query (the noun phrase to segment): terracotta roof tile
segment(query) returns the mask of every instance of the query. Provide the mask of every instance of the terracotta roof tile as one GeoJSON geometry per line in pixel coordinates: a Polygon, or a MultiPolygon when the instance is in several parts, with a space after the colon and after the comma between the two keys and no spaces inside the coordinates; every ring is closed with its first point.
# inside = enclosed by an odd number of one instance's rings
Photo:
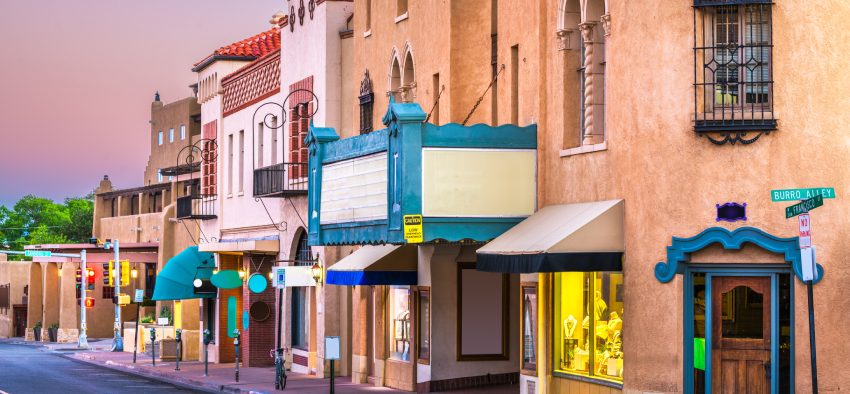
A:
{"type": "Polygon", "coordinates": [[[253,36],[216,49],[213,53],[194,65],[196,68],[200,65],[206,63],[214,57],[243,57],[260,58],[276,50],[280,49],[280,33],[278,27],[274,27],[268,30],[253,36]]]}

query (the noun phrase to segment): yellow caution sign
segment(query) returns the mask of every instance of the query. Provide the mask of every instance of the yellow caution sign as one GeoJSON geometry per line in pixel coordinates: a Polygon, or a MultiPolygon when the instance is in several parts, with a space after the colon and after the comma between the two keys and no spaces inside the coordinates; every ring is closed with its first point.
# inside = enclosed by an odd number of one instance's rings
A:
{"type": "Polygon", "coordinates": [[[424,239],[423,228],[423,220],[422,215],[403,215],[404,232],[404,236],[405,240],[409,243],[422,243],[424,239]]]}

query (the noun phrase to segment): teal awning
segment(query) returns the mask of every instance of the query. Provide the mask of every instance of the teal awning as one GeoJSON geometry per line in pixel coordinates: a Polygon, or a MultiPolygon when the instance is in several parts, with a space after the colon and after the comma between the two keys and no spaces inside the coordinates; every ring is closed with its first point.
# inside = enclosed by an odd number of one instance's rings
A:
{"type": "Polygon", "coordinates": [[[190,246],[169,260],[157,276],[154,289],[152,300],[159,301],[177,300],[203,298],[214,298],[215,294],[195,294],[193,283],[195,279],[209,279],[215,266],[214,254],[206,252],[200,252],[197,246],[190,246]]]}

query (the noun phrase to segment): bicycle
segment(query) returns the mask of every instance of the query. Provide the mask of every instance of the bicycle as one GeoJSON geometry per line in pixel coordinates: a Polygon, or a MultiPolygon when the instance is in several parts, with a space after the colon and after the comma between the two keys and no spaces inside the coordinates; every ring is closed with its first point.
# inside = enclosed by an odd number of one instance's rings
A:
{"type": "Polygon", "coordinates": [[[288,349],[284,348],[278,348],[276,349],[271,349],[269,352],[270,357],[275,358],[275,368],[276,372],[275,383],[275,390],[281,390],[285,389],[287,378],[286,371],[284,366],[284,362],[283,355],[288,349]]]}

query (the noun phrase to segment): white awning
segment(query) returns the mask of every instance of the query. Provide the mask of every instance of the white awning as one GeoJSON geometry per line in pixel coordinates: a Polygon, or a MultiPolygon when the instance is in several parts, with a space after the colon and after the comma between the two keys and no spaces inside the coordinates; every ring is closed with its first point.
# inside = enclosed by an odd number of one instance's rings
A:
{"type": "Polygon", "coordinates": [[[546,206],[484,246],[477,250],[478,258],[477,269],[485,271],[520,273],[573,271],[622,271],[622,255],[624,251],[624,200],[610,200],[606,201],[546,206]]]}

